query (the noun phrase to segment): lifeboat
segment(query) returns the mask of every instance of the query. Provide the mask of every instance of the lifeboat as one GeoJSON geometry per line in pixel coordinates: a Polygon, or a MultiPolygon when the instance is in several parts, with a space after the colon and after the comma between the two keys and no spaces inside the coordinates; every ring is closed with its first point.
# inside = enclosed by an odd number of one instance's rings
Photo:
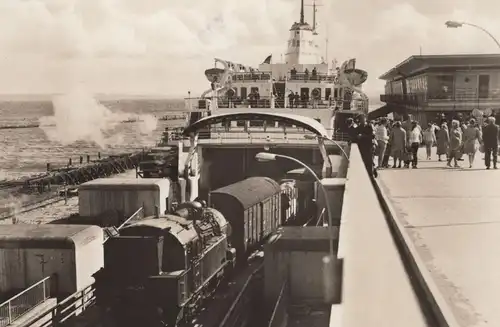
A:
{"type": "Polygon", "coordinates": [[[205,71],[205,75],[209,81],[210,82],[212,82],[214,77],[217,77],[217,80],[220,81],[225,71],[224,69],[220,68],[211,68],[206,70],[205,71]]]}
{"type": "Polygon", "coordinates": [[[352,85],[357,87],[361,85],[367,80],[368,74],[366,71],[359,69],[348,69],[344,71],[344,74],[348,80],[352,85]]]}

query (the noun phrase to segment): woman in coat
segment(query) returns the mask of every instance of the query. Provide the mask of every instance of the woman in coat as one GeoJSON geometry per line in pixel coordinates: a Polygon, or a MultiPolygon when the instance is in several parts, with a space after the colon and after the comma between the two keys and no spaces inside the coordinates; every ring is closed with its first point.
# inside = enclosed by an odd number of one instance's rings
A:
{"type": "Polygon", "coordinates": [[[444,155],[448,156],[449,148],[449,143],[450,141],[448,128],[446,124],[445,123],[441,125],[441,127],[437,132],[437,152],[438,160],[442,162],[441,156],[444,155]]]}
{"type": "Polygon", "coordinates": [[[482,142],[480,129],[477,126],[475,119],[470,119],[469,123],[463,134],[464,144],[464,153],[468,155],[469,161],[469,168],[472,168],[474,161],[476,152],[477,152],[480,142],[482,142]]]}

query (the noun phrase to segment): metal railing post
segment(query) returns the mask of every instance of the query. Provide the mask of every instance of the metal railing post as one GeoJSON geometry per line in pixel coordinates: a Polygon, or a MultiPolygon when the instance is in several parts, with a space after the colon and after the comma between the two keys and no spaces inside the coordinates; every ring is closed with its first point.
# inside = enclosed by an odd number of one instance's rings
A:
{"type": "Polygon", "coordinates": [[[12,322],[12,308],[10,300],[8,303],[8,319],[10,325],[12,322]]]}

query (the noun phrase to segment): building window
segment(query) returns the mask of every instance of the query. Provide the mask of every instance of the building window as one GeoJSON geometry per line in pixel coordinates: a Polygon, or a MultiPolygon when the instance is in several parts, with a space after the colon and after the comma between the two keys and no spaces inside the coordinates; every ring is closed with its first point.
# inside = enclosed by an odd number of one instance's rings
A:
{"type": "Polygon", "coordinates": [[[443,100],[448,99],[452,99],[453,95],[454,83],[454,75],[435,75],[433,76],[429,76],[428,88],[428,93],[429,99],[439,99],[443,100]]]}
{"type": "Polygon", "coordinates": [[[490,97],[489,96],[489,92],[490,76],[488,75],[479,75],[478,86],[478,97],[482,99],[490,97]]]}

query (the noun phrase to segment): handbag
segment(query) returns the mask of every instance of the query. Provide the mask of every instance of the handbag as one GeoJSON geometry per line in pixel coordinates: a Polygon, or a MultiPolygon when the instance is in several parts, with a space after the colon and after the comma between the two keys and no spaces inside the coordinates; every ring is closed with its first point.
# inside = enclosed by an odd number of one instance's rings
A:
{"type": "Polygon", "coordinates": [[[485,153],[485,149],[484,144],[480,144],[479,149],[480,153],[485,153]]]}

